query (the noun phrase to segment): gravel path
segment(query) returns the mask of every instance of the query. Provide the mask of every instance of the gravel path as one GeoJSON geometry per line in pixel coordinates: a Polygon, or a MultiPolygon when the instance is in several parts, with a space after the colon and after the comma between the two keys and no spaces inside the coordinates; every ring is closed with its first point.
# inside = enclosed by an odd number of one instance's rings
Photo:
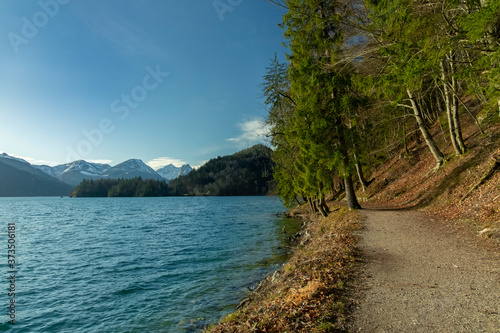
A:
{"type": "Polygon", "coordinates": [[[457,233],[438,223],[431,222],[423,213],[412,211],[374,210],[367,209],[362,211],[366,218],[365,228],[361,233],[360,247],[364,258],[358,296],[359,306],[354,310],[350,332],[500,332],[500,263],[498,255],[479,247],[473,238],[462,237],[457,233]]]}

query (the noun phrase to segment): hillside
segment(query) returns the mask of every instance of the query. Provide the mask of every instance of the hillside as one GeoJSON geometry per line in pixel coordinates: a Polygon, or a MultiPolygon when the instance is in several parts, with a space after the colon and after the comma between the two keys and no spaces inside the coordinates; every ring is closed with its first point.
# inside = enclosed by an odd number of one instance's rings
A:
{"type": "Polygon", "coordinates": [[[168,196],[168,186],[166,180],[146,179],[142,179],[140,176],[135,178],[108,179],[84,180],[72,190],[69,196],[72,197],[151,197],[168,196]]]}
{"type": "MultiPolygon", "coordinates": [[[[500,228],[500,171],[499,165],[500,159],[500,125],[494,124],[482,127],[486,134],[481,134],[471,118],[464,118],[464,139],[469,149],[465,155],[458,157],[454,156],[450,148],[446,153],[448,159],[439,170],[433,171],[434,162],[425,145],[419,145],[415,142],[410,143],[408,147],[408,154],[404,151],[395,151],[392,158],[373,173],[373,183],[367,188],[366,192],[358,191],[363,207],[377,206],[421,209],[431,214],[435,215],[436,219],[444,220],[473,232],[479,232],[490,227],[491,232],[485,232],[484,236],[488,236],[500,239],[500,233],[496,229],[500,228]],[[490,172],[490,177],[481,184],[482,178],[490,172]]],[[[432,129],[441,147],[445,145],[447,138],[440,128],[438,123],[432,129]]]]}
{"type": "MultiPolygon", "coordinates": [[[[358,278],[352,287],[356,303],[349,317],[349,331],[366,331],[375,327],[382,331],[473,331],[496,332],[500,324],[498,300],[499,296],[500,244],[500,154],[500,125],[496,124],[481,123],[483,135],[470,117],[465,117],[464,136],[468,151],[464,156],[455,157],[451,149],[446,152],[447,160],[439,170],[433,170],[434,161],[429,152],[416,142],[410,142],[407,152],[403,150],[396,152],[391,159],[376,170],[373,175],[373,182],[364,193],[358,192],[363,200],[364,227],[358,247],[363,255],[360,259],[358,278]]],[[[437,123],[431,129],[441,147],[445,145],[448,139],[437,123]]]]}
{"type": "Polygon", "coordinates": [[[47,175],[41,171],[32,167],[27,163],[20,162],[15,160],[2,158],[0,162],[0,197],[9,196],[9,197],[22,196],[65,196],[70,193],[72,186],[65,184],[54,178],[47,175]]]}
{"type": "Polygon", "coordinates": [[[214,158],[199,168],[186,175],[173,180],[169,184],[172,195],[213,195],[217,196],[240,195],[265,195],[269,193],[271,189],[273,166],[271,149],[262,145],[256,145],[252,147],[228,156],[214,158]]]}
{"type": "MultiPolygon", "coordinates": [[[[285,234],[300,245],[294,249],[290,259],[280,270],[269,276],[252,292],[235,313],[230,314],[217,325],[208,328],[206,332],[253,332],[255,327],[259,331],[274,332],[292,331],[297,332],[340,332],[381,330],[394,332],[405,331],[490,331],[499,325],[498,310],[498,278],[500,251],[500,170],[497,160],[500,152],[500,124],[483,122],[481,134],[472,117],[463,117],[464,137],[468,150],[464,156],[456,157],[451,149],[445,150],[447,159],[439,169],[435,170],[435,160],[424,143],[415,137],[408,145],[388,152],[389,160],[367,169],[371,183],[364,192],[359,182],[355,187],[363,210],[347,212],[344,193],[328,197],[326,203],[331,212],[325,219],[319,212],[311,213],[310,205],[304,204],[291,210],[289,215],[304,218],[303,231],[295,235],[285,234]]],[[[430,129],[440,146],[445,146],[448,138],[438,122],[430,129]]]]}

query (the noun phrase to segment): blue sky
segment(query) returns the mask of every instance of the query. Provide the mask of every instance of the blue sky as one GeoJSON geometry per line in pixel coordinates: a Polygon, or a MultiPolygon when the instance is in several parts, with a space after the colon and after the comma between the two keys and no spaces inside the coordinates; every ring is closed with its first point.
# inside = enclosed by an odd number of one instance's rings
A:
{"type": "Polygon", "coordinates": [[[0,8],[0,152],[24,158],[35,164],[60,164],[79,159],[106,162],[114,165],[130,158],[140,158],[155,168],[172,162],[177,165],[187,163],[196,166],[213,157],[230,154],[263,140],[261,122],[266,115],[259,85],[271,58],[277,53],[280,58],[284,59],[283,32],[278,26],[284,13],[282,9],[264,0],[49,0],[33,1],[2,0],[0,8]]]}

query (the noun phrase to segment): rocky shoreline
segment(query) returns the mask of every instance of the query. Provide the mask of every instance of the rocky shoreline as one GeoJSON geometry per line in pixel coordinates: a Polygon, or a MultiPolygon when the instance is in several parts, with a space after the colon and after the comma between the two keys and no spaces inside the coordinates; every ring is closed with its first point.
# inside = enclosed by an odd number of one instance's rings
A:
{"type": "Polygon", "coordinates": [[[306,206],[291,210],[287,216],[303,219],[301,229],[288,237],[292,250],[291,256],[281,268],[267,275],[257,286],[238,306],[236,311],[226,316],[220,323],[209,326],[204,332],[216,333],[223,332],[281,332],[285,331],[302,332],[319,332],[327,330],[342,330],[346,328],[347,310],[352,302],[348,295],[349,291],[348,286],[355,273],[356,238],[353,233],[360,228],[360,216],[358,212],[349,212],[345,207],[334,207],[331,202],[333,212],[327,219],[309,214],[306,206]]]}

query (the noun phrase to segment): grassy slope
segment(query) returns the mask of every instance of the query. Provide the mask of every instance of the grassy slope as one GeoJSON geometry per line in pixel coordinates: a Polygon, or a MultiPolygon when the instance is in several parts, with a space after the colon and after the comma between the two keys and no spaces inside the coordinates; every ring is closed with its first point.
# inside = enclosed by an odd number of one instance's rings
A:
{"type": "MultiPolygon", "coordinates": [[[[352,233],[360,228],[360,216],[355,212],[347,212],[345,208],[340,208],[326,219],[315,216],[306,216],[306,206],[295,211],[312,221],[302,232],[301,243],[285,266],[271,277],[267,278],[256,292],[250,295],[250,300],[239,310],[223,319],[219,325],[209,328],[207,332],[332,332],[344,330],[350,304],[348,294],[355,271],[356,238],[352,233]]],[[[358,195],[364,207],[385,207],[419,209],[436,216],[435,220],[465,231],[470,235],[479,235],[489,244],[499,249],[500,237],[500,170],[465,199],[461,200],[490,168],[493,155],[500,155],[500,126],[495,124],[486,129],[486,135],[482,135],[470,119],[463,119],[465,143],[469,149],[463,157],[454,157],[451,149],[443,150],[449,159],[440,170],[433,172],[435,161],[424,144],[409,144],[409,157],[403,150],[395,153],[392,159],[373,172],[373,181],[365,193],[358,190],[358,195]],[[487,227],[489,231],[481,233],[487,227]]],[[[431,130],[441,148],[450,146],[445,130],[438,124],[431,130]]],[[[333,208],[336,203],[328,203],[333,208]]]]}

